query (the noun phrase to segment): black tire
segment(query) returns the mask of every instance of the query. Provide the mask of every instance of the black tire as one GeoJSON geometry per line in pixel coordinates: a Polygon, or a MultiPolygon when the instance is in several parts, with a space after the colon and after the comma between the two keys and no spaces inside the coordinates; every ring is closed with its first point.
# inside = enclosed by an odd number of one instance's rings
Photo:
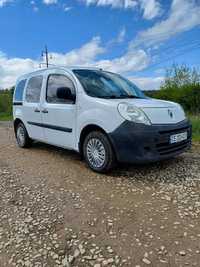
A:
{"type": "Polygon", "coordinates": [[[89,167],[94,171],[100,173],[105,173],[113,169],[114,166],[116,161],[115,160],[115,155],[113,151],[112,147],[108,138],[105,134],[99,131],[94,131],[90,133],[86,136],[86,137],[83,144],[83,154],[86,161],[89,167]],[[95,154],[90,153],[91,151],[91,144],[94,144],[96,141],[97,147],[97,159],[92,156],[95,154]],[[100,160],[101,164],[97,164],[100,160]]]}
{"type": "Polygon", "coordinates": [[[15,131],[16,139],[17,143],[20,148],[27,148],[31,146],[32,142],[32,141],[29,137],[28,133],[23,123],[19,123],[16,127],[15,131]]]}

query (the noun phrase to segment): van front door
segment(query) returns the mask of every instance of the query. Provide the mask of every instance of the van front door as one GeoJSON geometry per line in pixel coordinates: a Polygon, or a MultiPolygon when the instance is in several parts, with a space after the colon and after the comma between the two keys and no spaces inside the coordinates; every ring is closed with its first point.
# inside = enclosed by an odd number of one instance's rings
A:
{"type": "Polygon", "coordinates": [[[42,105],[42,118],[43,122],[46,141],[51,144],[66,148],[73,149],[75,142],[76,109],[75,98],[76,93],[75,91],[75,87],[72,81],[66,74],[60,73],[50,73],[47,78],[46,95],[42,105]],[[68,95],[65,93],[68,92],[68,95]]]}
{"type": "Polygon", "coordinates": [[[41,75],[37,75],[39,76],[34,76],[29,79],[26,89],[25,93],[25,97],[23,105],[23,120],[25,123],[29,136],[33,139],[37,140],[44,141],[44,129],[41,127],[42,123],[41,107],[40,106],[41,91],[43,82],[43,76],[41,75]]]}

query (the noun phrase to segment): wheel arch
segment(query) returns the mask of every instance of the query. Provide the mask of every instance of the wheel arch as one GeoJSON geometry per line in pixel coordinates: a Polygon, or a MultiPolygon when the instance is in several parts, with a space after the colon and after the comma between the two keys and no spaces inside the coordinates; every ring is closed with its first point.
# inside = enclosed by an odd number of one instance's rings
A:
{"type": "Polygon", "coordinates": [[[83,144],[86,137],[90,132],[95,131],[99,131],[105,134],[108,138],[113,149],[114,151],[114,148],[109,136],[105,130],[101,127],[95,124],[90,124],[86,126],[81,130],[79,141],[79,153],[80,153],[82,157],[83,155],[83,144]]]}

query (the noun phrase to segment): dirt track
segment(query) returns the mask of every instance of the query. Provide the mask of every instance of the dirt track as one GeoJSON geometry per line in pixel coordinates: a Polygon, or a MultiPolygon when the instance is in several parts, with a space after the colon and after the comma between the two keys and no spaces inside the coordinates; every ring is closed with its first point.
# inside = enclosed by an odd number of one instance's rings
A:
{"type": "Polygon", "coordinates": [[[93,266],[97,267],[104,266],[154,266],[200,266],[200,147],[195,146],[192,151],[172,160],[147,166],[121,166],[109,175],[99,175],[90,171],[76,153],[37,143],[27,150],[20,149],[16,146],[11,125],[0,122],[0,266],[49,266],[76,266],[80,267],[93,266]]]}

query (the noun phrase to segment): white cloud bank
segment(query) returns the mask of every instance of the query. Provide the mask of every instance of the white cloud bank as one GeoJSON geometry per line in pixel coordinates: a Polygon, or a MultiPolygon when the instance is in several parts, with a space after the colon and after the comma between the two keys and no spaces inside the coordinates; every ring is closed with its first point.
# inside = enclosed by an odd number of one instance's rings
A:
{"type": "MultiPolygon", "coordinates": [[[[89,42],[84,45],[79,49],[75,49],[65,54],[55,53],[56,52],[51,53],[52,58],[51,61],[52,64],[73,66],[73,65],[90,66],[95,66],[100,67],[107,70],[110,70],[121,73],[126,73],[132,71],[137,71],[142,69],[146,67],[149,62],[149,58],[146,53],[142,50],[129,50],[123,56],[109,60],[97,60],[98,56],[105,53],[106,49],[101,45],[101,41],[100,37],[95,37],[89,42]]],[[[39,67],[39,61],[30,59],[14,58],[9,59],[5,54],[0,54],[0,88],[4,88],[12,86],[15,82],[18,76],[31,71],[39,67]]]]}

